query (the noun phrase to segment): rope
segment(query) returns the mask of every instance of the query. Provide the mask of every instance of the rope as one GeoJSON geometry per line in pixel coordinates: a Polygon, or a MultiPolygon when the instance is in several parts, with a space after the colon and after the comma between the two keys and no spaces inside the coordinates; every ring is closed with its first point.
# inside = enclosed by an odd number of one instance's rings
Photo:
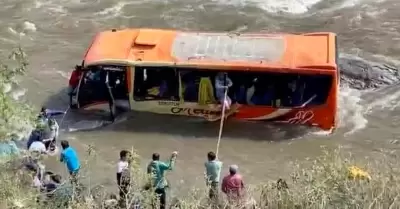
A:
{"type": "Polygon", "coordinates": [[[224,96],[224,100],[222,105],[223,105],[221,116],[220,126],[219,131],[218,139],[216,149],[216,154],[218,160],[218,155],[219,151],[220,143],[222,135],[223,128],[225,116],[225,103],[227,99],[228,87],[226,87],[224,96]]]}
{"type": "Polygon", "coordinates": [[[70,108],[69,106],[64,112],[64,114],[60,122],[59,126],[61,127],[63,123],[64,119],[68,112],[70,108]]]}

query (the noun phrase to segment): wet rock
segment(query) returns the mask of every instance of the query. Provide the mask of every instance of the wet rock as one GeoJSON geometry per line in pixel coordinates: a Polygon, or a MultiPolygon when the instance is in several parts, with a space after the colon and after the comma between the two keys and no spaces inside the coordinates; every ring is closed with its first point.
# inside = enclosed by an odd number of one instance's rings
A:
{"type": "Polygon", "coordinates": [[[385,64],[381,63],[372,62],[365,60],[361,58],[350,55],[345,55],[340,58],[338,63],[340,71],[340,77],[342,85],[347,85],[352,88],[357,89],[363,90],[364,89],[377,88],[394,84],[400,82],[400,75],[398,67],[385,64]]]}

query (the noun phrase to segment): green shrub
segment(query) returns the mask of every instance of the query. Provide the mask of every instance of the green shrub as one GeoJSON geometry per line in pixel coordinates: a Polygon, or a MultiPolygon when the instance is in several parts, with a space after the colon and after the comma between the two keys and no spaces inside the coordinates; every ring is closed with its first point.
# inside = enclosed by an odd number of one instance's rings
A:
{"type": "Polygon", "coordinates": [[[17,101],[12,98],[10,90],[13,86],[17,84],[16,77],[24,75],[26,71],[28,64],[25,54],[21,48],[17,48],[11,52],[6,62],[0,62],[0,141],[4,141],[9,140],[13,138],[20,138],[23,136],[20,134],[26,134],[29,130],[33,121],[34,117],[32,110],[30,106],[22,102],[17,101]]]}

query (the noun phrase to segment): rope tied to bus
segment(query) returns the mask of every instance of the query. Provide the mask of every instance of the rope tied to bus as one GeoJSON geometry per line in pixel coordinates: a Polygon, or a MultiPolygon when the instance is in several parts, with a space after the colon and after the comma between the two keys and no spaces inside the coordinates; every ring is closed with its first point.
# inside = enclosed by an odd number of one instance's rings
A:
{"type": "Polygon", "coordinates": [[[226,105],[228,94],[228,90],[229,86],[227,84],[227,76],[225,73],[224,78],[224,99],[222,105],[221,119],[220,124],[218,138],[216,148],[216,155],[217,159],[218,159],[220,143],[222,138],[223,126],[224,128],[225,114],[226,105]]]}
{"type": "Polygon", "coordinates": [[[224,97],[224,104],[222,105],[222,109],[220,125],[218,139],[216,147],[216,154],[217,158],[218,158],[220,143],[222,137],[222,133],[225,119],[225,110],[226,106],[225,104],[227,97],[228,89],[226,86],[224,97]]]}

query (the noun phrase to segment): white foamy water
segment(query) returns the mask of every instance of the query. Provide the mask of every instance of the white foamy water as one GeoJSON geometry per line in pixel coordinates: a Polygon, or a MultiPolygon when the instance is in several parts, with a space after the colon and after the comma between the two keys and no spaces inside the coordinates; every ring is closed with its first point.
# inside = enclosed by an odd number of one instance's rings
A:
{"type": "Polygon", "coordinates": [[[347,0],[343,2],[339,7],[340,8],[344,8],[353,7],[361,3],[363,0],[347,0]]]}
{"type": "Polygon", "coordinates": [[[20,100],[21,97],[25,95],[26,91],[26,89],[15,89],[17,90],[12,91],[11,95],[14,100],[20,100]]]}
{"type": "Polygon", "coordinates": [[[119,2],[113,6],[100,11],[94,14],[97,15],[108,15],[115,16],[119,15],[121,11],[124,7],[125,6],[129,3],[125,2],[119,2]]]}
{"type": "Polygon", "coordinates": [[[34,23],[27,21],[26,20],[23,24],[23,29],[28,31],[32,31],[32,32],[37,30],[36,25],[34,23]]]}
{"type": "Polygon", "coordinates": [[[68,12],[67,11],[61,3],[62,2],[57,1],[47,0],[35,0],[32,8],[45,10],[47,11],[51,14],[64,15],[68,12]]]}
{"type": "Polygon", "coordinates": [[[256,3],[259,7],[269,12],[274,12],[272,13],[280,12],[284,12],[288,13],[297,14],[305,13],[314,5],[320,2],[322,0],[282,0],[278,1],[274,0],[251,0],[251,1],[256,3]]]}
{"type": "Polygon", "coordinates": [[[365,107],[361,103],[361,92],[357,90],[345,86],[340,88],[340,92],[338,108],[339,108],[339,128],[349,128],[351,129],[344,134],[347,135],[354,133],[366,127],[368,122],[364,115],[365,113],[365,107]]]}
{"type": "Polygon", "coordinates": [[[3,92],[5,93],[9,93],[12,89],[12,85],[8,83],[4,83],[6,84],[2,84],[3,89],[4,87],[3,92]]]}
{"type": "Polygon", "coordinates": [[[397,84],[384,89],[374,92],[368,92],[368,93],[376,95],[376,96],[373,101],[367,103],[365,108],[365,112],[370,114],[373,110],[378,109],[388,109],[393,110],[397,108],[399,106],[400,102],[400,84],[397,84]]]}
{"type": "MultiPolygon", "coordinates": [[[[282,0],[278,1],[272,0],[210,0],[214,3],[222,5],[231,5],[239,7],[242,7],[247,5],[251,5],[256,6],[268,12],[273,13],[282,13],[280,12],[295,14],[300,14],[308,12],[312,6],[322,1],[323,0],[282,0]]],[[[95,15],[102,16],[106,16],[107,18],[116,17],[121,15],[121,12],[125,6],[133,4],[137,4],[142,1],[119,1],[112,6],[104,9],[95,13],[95,15]]],[[[145,1],[152,2],[151,0],[147,0],[145,1]]],[[[166,4],[169,1],[165,1],[166,4]]],[[[204,4],[208,4],[205,1],[204,4]]],[[[198,1],[202,4],[203,2],[198,1]]]]}
{"type": "Polygon", "coordinates": [[[8,27],[8,30],[11,34],[20,36],[21,37],[27,35],[23,32],[17,32],[14,28],[10,27],[8,27]]]}
{"type": "Polygon", "coordinates": [[[75,122],[71,124],[68,125],[68,129],[66,131],[70,132],[83,131],[92,130],[98,128],[99,128],[107,124],[109,124],[110,123],[106,121],[94,120],[80,120],[82,121],[75,122]]]}
{"type": "Polygon", "coordinates": [[[360,4],[367,3],[367,4],[372,3],[379,3],[387,1],[385,0],[347,0],[343,2],[338,8],[347,8],[359,6],[360,4]]]}
{"type": "Polygon", "coordinates": [[[381,110],[385,109],[391,111],[399,107],[400,103],[400,84],[396,84],[379,90],[373,91],[362,91],[350,88],[346,86],[341,87],[339,97],[339,128],[350,128],[350,130],[345,133],[345,136],[352,134],[363,129],[367,127],[368,121],[366,118],[367,115],[373,113],[374,110],[381,110]],[[374,98],[367,101],[363,99],[363,96],[369,96],[366,98],[374,98]]]}
{"type": "Polygon", "coordinates": [[[295,14],[299,14],[307,12],[312,6],[321,1],[322,0],[282,0],[278,1],[274,0],[213,0],[213,2],[216,2],[220,4],[226,4],[238,6],[252,5],[256,5],[266,11],[273,13],[282,12],[295,14]]]}

